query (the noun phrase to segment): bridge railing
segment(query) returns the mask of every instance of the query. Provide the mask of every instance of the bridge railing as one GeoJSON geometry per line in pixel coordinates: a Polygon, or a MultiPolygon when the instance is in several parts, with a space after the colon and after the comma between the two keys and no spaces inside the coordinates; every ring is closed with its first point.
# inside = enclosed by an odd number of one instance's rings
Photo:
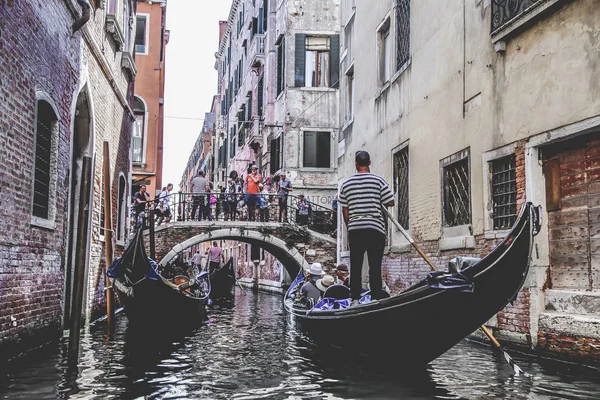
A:
{"type": "Polygon", "coordinates": [[[292,195],[281,198],[276,194],[258,194],[238,193],[234,194],[220,193],[211,193],[203,194],[179,192],[170,195],[168,213],[157,199],[149,202],[143,214],[138,213],[136,224],[143,224],[146,228],[150,226],[150,221],[154,221],[155,226],[166,222],[170,212],[170,221],[238,221],[261,222],[281,222],[304,226],[312,230],[329,235],[334,232],[337,226],[337,213],[333,210],[292,195]]]}

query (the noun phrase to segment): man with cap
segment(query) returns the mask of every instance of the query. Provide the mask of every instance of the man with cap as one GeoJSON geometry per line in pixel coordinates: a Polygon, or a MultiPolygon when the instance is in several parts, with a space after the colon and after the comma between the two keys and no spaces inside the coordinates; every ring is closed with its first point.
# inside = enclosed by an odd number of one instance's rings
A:
{"type": "Polygon", "coordinates": [[[313,263],[310,267],[308,272],[310,279],[301,287],[300,292],[301,296],[308,299],[312,299],[315,304],[318,301],[322,294],[320,290],[317,286],[317,281],[321,279],[324,273],[321,263],[313,263]]]}
{"type": "Polygon", "coordinates": [[[335,272],[336,284],[342,284],[348,287],[349,287],[349,270],[347,265],[343,263],[341,264],[340,264],[336,267],[335,272]]]}
{"type": "Polygon", "coordinates": [[[348,242],[350,250],[350,272],[351,278],[350,285],[352,301],[351,306],[358,306],[362,284],[362,266],[365,252],[367,253],[369,264],[369,278],[371,290],[371,299],[376,300],[382,297],[382,289],[381,266],[386,239],[386,216],[384,207],[391,207],[395,205],[394,196],[387,183],[383,178],[370,172],[371,159],[369,153],[365,151],[358,151],[355,156],[355,165],[357,172],[345,180],[340,187],[339,202],[342,208],[343,217],[348,229],[348,242]]]}
{"type": "Polygon", "coordinates": [[[258,168],[255,164],[251,168],[251,173],[246,177],[247,185],[246,191],[247,195],[246,201],[248,208],[248,221],[257,221],[257,210],[256,206],[259,200],[259,196],[260,192],[259,185],[262,180],[262,176],[258,172],[258,168]]]}
{"type": "Polygon", "coordinates": [[[288,179],[286,179],[286,172],[282,171],[280,174],[279,187],[278,193],[279,211],[279,222],[283,222],[287,221],[287,203],[289,192],[293,191],[291,181],[288,179]]]}

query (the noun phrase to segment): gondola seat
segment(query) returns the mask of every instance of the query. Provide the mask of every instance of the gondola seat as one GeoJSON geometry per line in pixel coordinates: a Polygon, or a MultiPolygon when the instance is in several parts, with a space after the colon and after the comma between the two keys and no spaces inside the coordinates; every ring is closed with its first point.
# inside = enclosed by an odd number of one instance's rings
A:
{"type": "Polygon", "coordinates": [[[351,296],[349,288],[340,284],[336,284],[329,287],[323,294],[323,298],[332,298],[337,300],[341,300],[350,298],[351,296]]]}

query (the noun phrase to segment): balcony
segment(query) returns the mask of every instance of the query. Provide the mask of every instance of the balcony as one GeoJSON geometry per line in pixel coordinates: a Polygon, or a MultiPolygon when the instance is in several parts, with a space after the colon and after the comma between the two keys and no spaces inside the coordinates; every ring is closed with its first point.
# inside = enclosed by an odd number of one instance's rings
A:
{"type": "Polygon", "coordinates": [[[256,68],[264,65],[265,57],[265,34],[256,34],[252,39],[251,46],[250,63],[251,67],[256,68]]]}
{"type": "Polygon", "coordinates": [[[492,40],[494,43],[501,40],[505,40],[508,36],[517,31],[529,23],[537,21],[547,10],[552,9],[560,3],[565,3],[565,0],[492,0],[492,11],[491,30],[492,40]]]}

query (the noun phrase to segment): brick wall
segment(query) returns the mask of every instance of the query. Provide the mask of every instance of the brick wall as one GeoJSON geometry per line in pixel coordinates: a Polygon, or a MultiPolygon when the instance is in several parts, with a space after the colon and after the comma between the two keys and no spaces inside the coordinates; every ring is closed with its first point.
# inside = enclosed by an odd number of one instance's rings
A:
{"type": "Polygon", "coordinates": [[[70,110],[77,82],[79,63],[79,38],[71,34],[72,17],[64,2],[5,1],[0,8],[0,144],[0,180],[2,184],[2,197],[0,201],[0,220],[3,228],[0,232],[0,347],[3,358],[59,334],[61,324],[64,265],[64,248],[66,240],[66,211],[68,195],[71,114],[70,110]],[[32,191],[34,170],[36,115],[36,91],[43,91],[57,107],[55,111],[59,119],[56,151],[56,185],[54,229],[39,228],[31,224],[32,191]]]}

